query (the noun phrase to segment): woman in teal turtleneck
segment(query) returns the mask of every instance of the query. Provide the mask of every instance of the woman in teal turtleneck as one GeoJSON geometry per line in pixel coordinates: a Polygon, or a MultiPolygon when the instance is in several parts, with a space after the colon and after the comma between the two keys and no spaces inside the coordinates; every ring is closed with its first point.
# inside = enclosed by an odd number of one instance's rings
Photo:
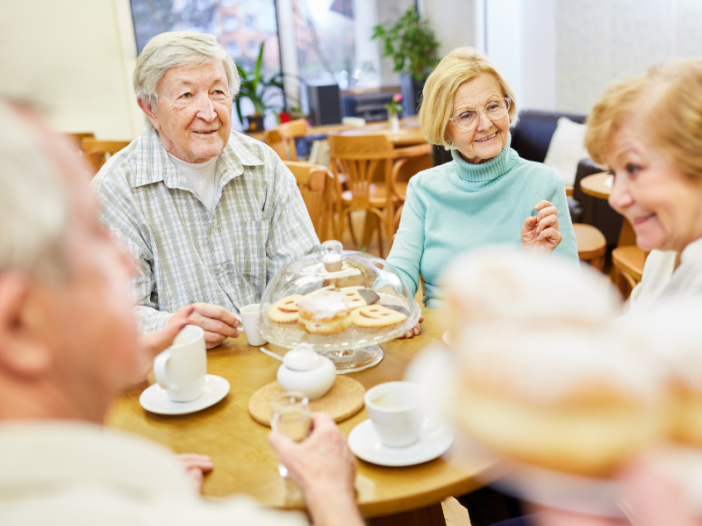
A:
{"type": "MultiPolygon", "coordinates": [[[[419,173],[410,180],[400,223],[388,260],[398,271],[404,284],[413,294],[417,291],[420,274],[424,281],[424,301],[428,308],[438,308],[441,299],[437,283],[445,267],[460,253],[490,244],[510,244],[549,251],[578,263],[577,245],[567,205],[564,181],[554,170],[546,165],[524,160],[510,146],[509,127],[517,120],[513,92],[488,59],[471,48],[457,48],[442,60],[425,84],[419,118],[423,134],[431,142],[451,150],[454,161],[419,173]]],[[[404,336],[420,333],[418,325],[404,336]]]]}

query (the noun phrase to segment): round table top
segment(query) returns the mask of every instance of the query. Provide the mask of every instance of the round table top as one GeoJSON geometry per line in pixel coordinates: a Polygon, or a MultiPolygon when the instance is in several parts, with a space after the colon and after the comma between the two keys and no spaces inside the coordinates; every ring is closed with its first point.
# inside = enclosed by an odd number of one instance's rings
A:
{"type": "Polygon", "coordinates": [[[337,132],[342,135],[385,135],[392,144],[396,147],[400,147],[426,143],[427,141],[423,134],[418,121],[415,119],[404,119],[400,121],[400,128],[395,134],[389,128],[387,122],[375,123],[361,127],[348,129],[337,132]]]}
{"type": "Polygon", "coordinates": [[[580,182],[582,191],[586,194],[597,198],[608,199],[611,193],[613,176],[608,172],[603,172],[595,174],[583,178],[580,182]]]}
{"type": "MultiPolygon", "coordinates": [[[[218,404],[197,413],[181,416],[163,416],[147,412],[139,404],[139,396],[148,385],[144,384],[129,391],[115,402],[107,418],[107,425],[147,436],[169,447],[177,453],[196,453],[210,456],[215,467],[203,482],[203,495],[219,497],[240,493],[249,494],[263,504],[280,508],[303,508],[304,504],[299,498],[295,499],[286,491],[278,473],[278,459],[266,440],[270,429],[255,422],[248,413],[247,406],[252,394],[275,378],[280,363],[247,344],[243,330],[238,339],[229,339],[221,346],[208,352],[208,373],[226,378],[232,387],[230,393],[218,404]]],[[[356,484],[358,505],[365,518],[418,509],[436,503],[449,496],[463,494],[482,486],[474,477],[487,469],[489,465],[469,465],[450,451],[444,457],[416,466],[396,468],[378,466],[359,460],[356,484]]],[[[363,384],[366,389],[383,382],[400,380],[405,368],[412,357],[429,343],[440,340],[445,328],[441,322],[441,311],[425,309],[421,335],[408,340],[395,340],[381,345],[386,355],[378,366],[349,375],[363,384]]],[[[346,437],[354,427],[369,417],[364,409],[338,426],[346,437]]],[[[286,351],[271,344],[265,347],[282,355],[286,351]]]]}

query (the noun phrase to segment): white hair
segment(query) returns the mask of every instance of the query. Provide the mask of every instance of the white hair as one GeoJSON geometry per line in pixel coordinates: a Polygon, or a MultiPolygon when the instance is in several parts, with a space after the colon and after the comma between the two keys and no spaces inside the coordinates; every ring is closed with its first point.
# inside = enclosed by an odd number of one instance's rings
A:
{"type": "Polygon", "coordinates": [[[158,99],[157,86],[159,81],[168,70],[174,67],[191,66],[221,62],[225,70],[232,99],[237,95],[240,87],[240,78],[236,67],[232,59],[218,43],[214,35],[198,33],[189,31],[164,32],[152,38],[142,51],[137,60],[133,81],[136,97],[152,106],[158,99]]]}
{"type": "Polygon", "coordinates": [[[10,106],[0,99],[0,274],[10,271],[17,271],[51,282],[59,281],[67,276],[68,266],[66,255],[65,236],[69,213],[69,205],[65,186],[54,164],[40,146],[35,134],[10,106]]]}

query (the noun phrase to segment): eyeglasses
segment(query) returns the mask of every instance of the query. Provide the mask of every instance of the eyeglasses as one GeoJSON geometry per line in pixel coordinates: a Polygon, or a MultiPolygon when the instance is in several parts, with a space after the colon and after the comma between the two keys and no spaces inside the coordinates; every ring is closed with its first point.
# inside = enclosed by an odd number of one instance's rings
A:
{"type": "Polygon", "coordinates": [[[488,118],[492,121],[498,120],[505,116],[508,112],[511,104],[511,98],[505,98],[503,99],[497,99],[488,103],[484,108],[479,111],[473,110],[464,110],[458,113],[449,119],[454,125],[464,130],[469,131],[475,128],[479,122],[481,113],[485,113],[488,118]]]}

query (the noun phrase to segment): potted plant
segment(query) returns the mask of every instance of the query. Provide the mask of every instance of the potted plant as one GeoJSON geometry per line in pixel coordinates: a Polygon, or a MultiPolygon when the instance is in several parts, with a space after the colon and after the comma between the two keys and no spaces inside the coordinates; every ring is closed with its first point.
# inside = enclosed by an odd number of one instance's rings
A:
{"type": "Polygon", "coordinates": [[[283,91],[282,73],[278,72],[268,77],[261,75],[261,68],[265,43],[262,41],[254,70],[250,70],[237,65],[241,83],[239,94],[235,100],[235,105],[238,116],[243,125],[244,121],[240,103],[241,97],[247,97],[254,105],[254,114],[246,116],[248,124],[248,132],[262,131],[265,111],[272,108],[278,117],[278,110],[282,109],[280,104],[272,104],[270,99],[277,95],[278,90],[283,91]]]}
{"type": "Polygon", "coordinates": [[[382,56],[391,58],[393,62],[393,71],[402,75],[402,86],[405,115],[415,115],[423,84],[429,72],[436,64],[439,44],[435,38],[434,33],[426,21],[422,21],[415,7],[410,7],[394,25],[390,26],[379,24],[374,27],[372,38],[382,40],[382,56]]]}

